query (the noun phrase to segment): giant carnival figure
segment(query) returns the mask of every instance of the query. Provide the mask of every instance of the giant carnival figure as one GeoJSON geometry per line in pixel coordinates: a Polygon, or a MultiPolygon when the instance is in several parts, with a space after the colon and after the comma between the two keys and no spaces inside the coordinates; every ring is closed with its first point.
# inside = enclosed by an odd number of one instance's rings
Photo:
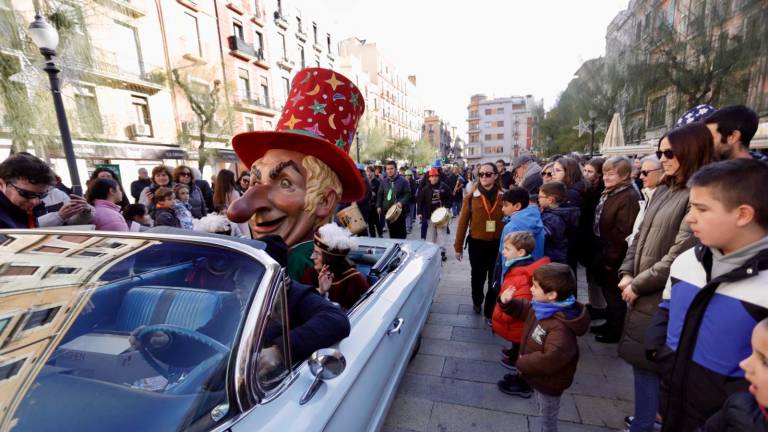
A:
{"type": "Polygon", "coordinates": [[[338,202],[355,202],[364,194],[364,184],[355,164],[348,154],[356,132],[357,125],[364,111],[363,97],[355,85],[344,76],[331,70],[319,68],[309,68],[297,72],[275,131],[257,131],[238,134],[233,139],[233,147],[240,160],[251,169],[251,185],[241,198],[232,203],[228,210],[228,219],[240,223],[249,221],[255,238],[272,234],[280,235],[290,248],[287,269],[289,276],[297,281],[306,269],[314,266],[311,258],[314,234],[319,227],[331,221],[338,202]]]}

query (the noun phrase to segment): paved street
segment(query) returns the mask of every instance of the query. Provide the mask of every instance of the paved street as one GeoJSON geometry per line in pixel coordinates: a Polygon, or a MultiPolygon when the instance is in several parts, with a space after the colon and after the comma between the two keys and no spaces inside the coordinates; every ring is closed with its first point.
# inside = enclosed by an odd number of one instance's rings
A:
{"type": "MultiPolygon", "coordinates": [[[[503,339],[492,334],[480,315],[473,314],[469,282],[470,268],[466,253],[464,261],[458,262],[453,258],[452,245],[456,222],[455,218],[451,224],[452,236],[446,236],[446,248],[450,257],[443,267],[442,278],[432,305],[429,318],[422,334],[423,340],[418,354],[410,365],[404,377],[383,429],[387,432],[424,431],[454,432],[479,431],[538,431],[537,405],[535,397],[528,400],[506,395],[497,390],[496,383],[508,371],[500,363],[500,349],[508,345],[503,339]]],[[[581,356],[574,384],[563,396],[560,410],[560,431],[607,431],[623,429],[623,417],[632,412],[632,369],[616,355],[616,345],[605,345],[595,342],[592,334],[580,339],[581,356]]],[[[581,301],[586,301],[584,274],[579,273],[579,296],[581,301]]],[[[418,231],[414,228],[411,238],[418,238],[418,231]]]]}

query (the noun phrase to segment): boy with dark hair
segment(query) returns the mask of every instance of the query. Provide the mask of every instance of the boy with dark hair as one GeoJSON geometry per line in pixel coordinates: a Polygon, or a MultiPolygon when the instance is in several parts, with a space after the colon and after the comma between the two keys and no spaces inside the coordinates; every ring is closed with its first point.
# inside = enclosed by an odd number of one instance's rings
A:
{"type": "Polygon", "coordinates": [[[579,207],[562,206],[568,198],[567,189],[564,183],[558,181],[554,181],[542,185],[539,190],[538,199],[541,210],[541,217],[545,231],[545,239],[544,254],[554,262],[567,263],[568,247],[568,234],[578,229],[580,211],[579,207]]]}
{"type": "Polygon", "coordinates": [[[155,209],[153,213],[154,225],[157,226],[170,226],[180,228],[181,224],[175,210],[175,202],[173,190],[167,187],[159,187],[154,193],[152,201],[155,206],[155,209]]]}
{"type": "Polygon", "coordinates": [[[561,394],[572,384],[579,358],[579,349],[576,338],[585,334],[590,322],[586,308],[575,300],[576,279],[568,264],[550,263],[537,268],[533,274],[532,301],[514,299],[515,289],[506,290],[497,300],[503,312],[516,319],[525,320],[520,352],[516,364],[519,374],[507,374],[499,384],[499,388],[502,392],[527,398],[531,396],[530,388],[536,391],[539,401],[543,431],[556,431],[561,394]]]}
{"type": "Polygon", "coordinates": [[[768,198],[764,189],[768,181],[768,164],[751,159],[734,159],[702,167],[688,182],[690,189],[690,211],[686,219],[701,244],[679,255],[673,262],[662,302],[646,337],[647,356],[661,365],[667,400],[662,405],[665,431],[692,431],[702,426],[706,419],[718,411],[728,396],[748,388],[743,371],[739,369],[739,361],[751,354],[750,335],[755,325],[768,314],[768,296],[764,294],[768,281],[768,198]]]}
{"type": "MultiPolygon", "coordinates": [[[[537,260],[531,255],[536,246],[536,241],[530,232],[522,231],[515,231],[506,235],[503,240],[502,261],[507,269],[499,293],[511,289],[515,290],[514,298],[520,299],[531,300],[531,291],[533,272],[541,266],[551,261],[545,257],[537,260]]],[[[492,318],[492,326],[494,333],[513,343],[511,348],[501,350],[504,355],[501,361],[503,366],[515,371],[515,364],[519,351],[524,321],[515,319],[503,313],[498,303],[494,310],[492,318]]]]}
{"type": "Polygon", "coordinates": [[[749,143],[756,133],[758,126],[758,117],[754,111],[743,104],[721,108],[705,118],[705,123],[712,133],[717,155],[722,160],[741,158],[752,158],[765,161],[768,157],[761,153],[749,151],[749,143]]]}
{"type": "Polygon", "coordinates": [[[381,183],[377,196],[377,210],[379,217],[385,219],[388,212],[391,207],[396,206],[401,209],[400,215],[392,221],[387,221],[387,225],[391,238],[396,239],[405,239],[407,235],[406,226],[406,215],[408,203],[410,199],[411,189],[407,180],[398,174],[396,162],[391,160],[386,162],[386,177],[381,183]]]}

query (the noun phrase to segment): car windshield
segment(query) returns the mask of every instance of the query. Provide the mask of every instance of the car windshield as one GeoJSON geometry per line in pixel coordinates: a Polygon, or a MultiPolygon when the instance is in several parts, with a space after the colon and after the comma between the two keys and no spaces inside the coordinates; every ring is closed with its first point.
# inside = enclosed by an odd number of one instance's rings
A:
{"type": "Polygon", "coordinates": [[[252,257],[218,246],[157,239],[31,233],[0,235],[0,430],[27,431],[64,430],[95,431],[113,430],[170,431],[186,429],[205,430],[231,413],[226,381],[228,361],[240,331],[249,304],[266,268],[252,257]]]}

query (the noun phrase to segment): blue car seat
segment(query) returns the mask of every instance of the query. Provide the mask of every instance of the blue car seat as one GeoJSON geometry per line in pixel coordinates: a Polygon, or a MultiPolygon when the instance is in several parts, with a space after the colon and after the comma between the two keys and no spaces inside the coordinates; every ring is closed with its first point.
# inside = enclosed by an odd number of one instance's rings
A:
{"type": "Polygon", "coordinates": [[[227,292],[218,292],[187,288],[148,286],[130,288],[126,294],[120,307],[115,324],[115,331],[132,331],[141,325],[168,324],[194,330],[206,324],[220,310],[224,298],[231,294],[227,292]]]}

